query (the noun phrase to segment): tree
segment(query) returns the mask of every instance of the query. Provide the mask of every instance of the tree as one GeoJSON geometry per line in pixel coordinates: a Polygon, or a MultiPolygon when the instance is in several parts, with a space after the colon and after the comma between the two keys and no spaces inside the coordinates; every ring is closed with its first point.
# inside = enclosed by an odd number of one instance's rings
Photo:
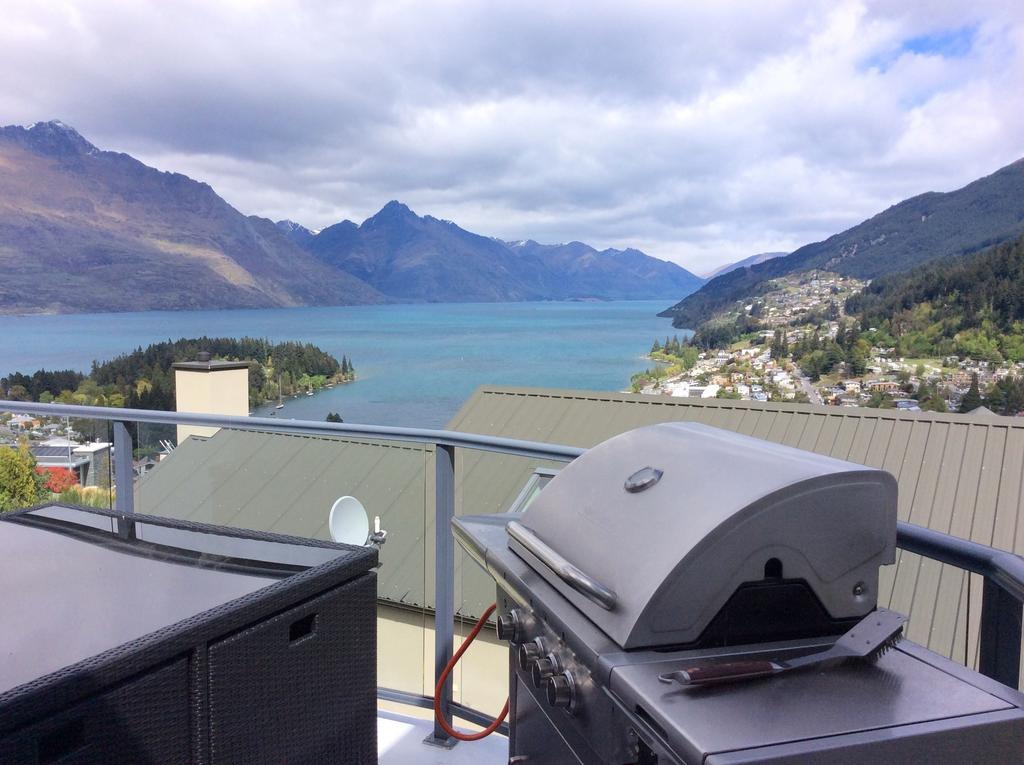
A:
{"type": "Polygon", "coordinates": [[[42,477],[35,472],[36,462],[27,447],[23,445],[17,449],[6,447],[0,447],[0,512],[5,512],[34,505],[43,498],[42,477]]]}
{"type": "Polygon", "coordinates": [[[331,412],[327,414],[326,420],[327,422],[336,423],[342,423],[344,422],[342,418],[339,413],[331,412]]]}
{"type": "Polygon", "coordinates": [[[923,411],[946,412],[947,410],[945,401],[938,390],[938,386],[931,385],[926,382],[922,382],[919,386],[916,393],[919,406],[923,411]]]}
{"type": "Polygon", "coordinates": [[[982,400],[977,373],[973,373],[970,388],[961,400],[959,411],[961,413],[967,413],[982,406],[982,400]]]}
{"type": "Polygon", "coordinates": [[[895,407],[895,404],[891,398],[880,391],[876,390],[871,395],[866,404],[867,407],[872,408],[891,409],[895,407]]]}
{"type": "Polygon", "coordinates": [[[866,372],[868,358],[865,352],[858,346],[854,346],[850,351],[848,355],[848,361],[850,373],[854,376],[860,377],[866,372]]]}
{"type": "Polygon", "coordinates": [[[29,392],[25,386],[19,384],[11,386],[7,392],[7,400],[16,401],[28,402],[32,400],[29,392]]]}
{"type": "Polygon", "coordinates": [[[46,490],[56,494],[60,494],[69,488],[78,484],[78,478],[75,472],[67,468],[59,467],[50,467],[44,468],[36,467],[36,472],[43,477],[44,481],[43,485],[46,490]]]}
{"type": "Polygon", "coordinates": [[[770,349],[770,355],[773,360],[785,359],[789,355],[789,351],[784,332],[778,328],[774,334],[770,349]]]}
{"type": "Polygon", "coordinates": [[[1012,416],[1024,411],[1024,377],[1011,378],[1007,377],[996,382],[987,398],[988,406],[999,414],[1012,416]]]}

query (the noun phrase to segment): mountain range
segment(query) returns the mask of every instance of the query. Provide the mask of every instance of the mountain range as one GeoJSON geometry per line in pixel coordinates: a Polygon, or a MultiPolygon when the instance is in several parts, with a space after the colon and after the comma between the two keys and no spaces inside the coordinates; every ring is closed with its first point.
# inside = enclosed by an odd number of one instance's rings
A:
{"type": "Polygon", "coordinates": [[[694,328],[737,301],[746,300],[763,292],[773,278],[814,269],[823,269],[863,279],[871,279],[888,274],[906,271],[937,258],[968,254],[1024,234],[1024,162],[1023,158],[960,189],[948,193],[928,192],[903,201],[851,228],[822,241],[806,245],[787,255],[719,275],[659,315],[672,317],[675,327],[694,328]]]}
{"type": "Polygon", "coordinates": [[[180,174],[156,171],[127,155],[99,150],[73,129],[56,121],[30,127],[0,127],[0,311],[8,313],[37,312],[95,312],[133,310],[262,307],[334,303],[373,303],[386,297],[355,277],[322,264],[282,235],[270,220],[242,215],[216,194],[211,187],[180,174]]]}
{"type": "Polygon", "coordinates": [[[546,246],[530,242],[508,243],[469,232],[447,221],[417,216],[403,204],[393,201],[359,226],[347,220],[316,233],[286,220],[276,224],[262,217],[242,215],[209,186],[180,174],[155,170],[126,154],[100,150],[68,125],[54,121],[0,129],[0,313],[53,313],[357,304],[397,301],[491,301],[563,299],[673,298],[697,288],[704,281],[678,266],[631,250],[596,250],[580,243],[546,246]]]}
{"type": "Polygon", "coordinates": [[[635,249],[599,251],[581,242],[545,246],[534,241],[507,242],[472,233],[449,221],[418,215],[398,201],[392,201],[360,225],[346,220],[315,233],[290,221],[280,221],[277,225],[291,240],[324,263],[354,275],[388,296],[407,301],[430,302],[596,299],[638,299],[674,296],[680,290],[689,294],[704,281],[676,264],[653,258],[635,249]]]}

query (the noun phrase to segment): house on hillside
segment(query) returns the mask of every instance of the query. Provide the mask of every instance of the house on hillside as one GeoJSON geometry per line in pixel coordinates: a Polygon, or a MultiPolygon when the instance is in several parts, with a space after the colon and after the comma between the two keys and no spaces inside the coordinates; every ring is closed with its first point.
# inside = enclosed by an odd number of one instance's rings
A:
{"type": "Polygon", "coordinates": [[[888,394],[897,393],[900,389],[899,383],[893,380],[876,379],[865,381],[865,387],[872,392],[880,392],[888,394]]]}
{"type": "Polygon", "coordinates": [[[39,468],[64,468],[74,472],[80,485],[110,487],[111,453],[112,444],[107,442],[96,442],[81,444],[60,437],[47,440],[38,445],[30,447],[30,450],[39,468]]]}
{"type": "Polygon", "coordinates": [[[40,425],[40,421],[35,416],[24,414],[14,414],[9,420],[8,425],[12,430],[19,431],[27,431],[37,429],[40,425]]]}

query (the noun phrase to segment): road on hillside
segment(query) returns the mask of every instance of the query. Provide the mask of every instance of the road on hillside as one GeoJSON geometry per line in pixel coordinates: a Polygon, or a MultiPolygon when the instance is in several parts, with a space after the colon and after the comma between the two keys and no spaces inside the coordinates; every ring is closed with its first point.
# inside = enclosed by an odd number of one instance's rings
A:
{"type": "Polygon", "coordinates": [[[809,378],[800,374],[798,378],[800,382],[802,390],[806,393],[809,399],[810,403],[818,405],[824,404],[818,391],[813,387],[809,378]]]}

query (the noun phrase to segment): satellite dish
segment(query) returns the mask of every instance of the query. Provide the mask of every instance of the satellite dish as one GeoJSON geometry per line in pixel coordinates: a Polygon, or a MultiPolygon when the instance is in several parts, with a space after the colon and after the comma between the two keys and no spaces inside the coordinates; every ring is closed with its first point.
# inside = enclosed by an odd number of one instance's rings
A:
{"type": "Polygon", "coordinates": [[[336,542],[362,546],[367,544],[367,540],[370,532],[369,519],[365,509],[361,502],[352,496],[343,496],[336,500],[331,508],[329,516],[329,528],[332,539],[336,542]]]}

